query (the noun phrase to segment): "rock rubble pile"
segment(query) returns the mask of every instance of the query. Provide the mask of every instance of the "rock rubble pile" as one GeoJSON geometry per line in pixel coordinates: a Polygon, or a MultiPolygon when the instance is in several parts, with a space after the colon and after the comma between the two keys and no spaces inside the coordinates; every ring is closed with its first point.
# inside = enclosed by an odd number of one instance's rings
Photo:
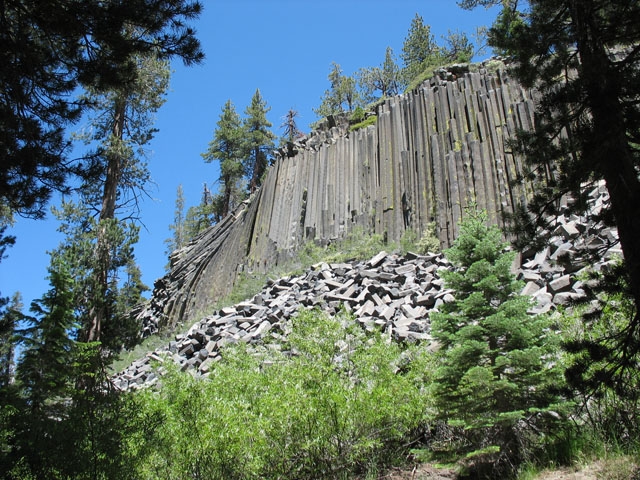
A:
{"type": "MultiPolygon", "coordinates": [[[[277,341],[287,334],[290,320],[300,308],[317,308],[334,315],[341,307],[352,313],[356,321],[365,329],[383,331],[397,341],[430,343],[430,314],[442,305],[455,300],[455,292],[446,288],[442,275],[443,270],[454,268],[443,254],[420,255],[411,253],[404,256],[381,252],[367,261],[340,263],[320,263],[302,274],[273,281],[251,299],[233,306],[224,308],[194,324],[187,333],[178,335],[167,346],[141,358],[114,378],[115,385],[122,389],[138,388],[155,381],[157,377],[152,367],[153,361],[163,362],[172,359],[183,370],[206,376],[215,362],[219,361],[221,348],[231,343],[257,343],[269,336],[277,341]]],[[[591,225],[583,218],[569,215],[567,210],[557,218],[549,245],[541,251],[519,254],[513,267],[514,273],[523,283],[522,293],[533,297],[530,314],[545,313],[570,303],[584,294],[581,278],[585,269],[602,269],[621,251],[617,248],[617,233],[614,229],[591,225]],[[593,262],[588,254],[596,251],[600,260],[593,262]]],[[[591,194],[596,207],[606,201],[606,189],[597,186],[591,194]]]]}

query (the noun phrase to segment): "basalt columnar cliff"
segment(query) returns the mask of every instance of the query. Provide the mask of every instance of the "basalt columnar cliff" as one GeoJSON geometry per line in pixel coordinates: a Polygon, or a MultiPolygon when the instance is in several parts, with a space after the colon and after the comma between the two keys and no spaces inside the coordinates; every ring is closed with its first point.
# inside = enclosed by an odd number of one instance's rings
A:
{"type": "Polygon", "coordinates": [[[503,213],[508,213],[527,196],[527,186],[513,186],[511,181],[520,173],[521,165],[506,146],[506,140],[520,129],[531,129],[534,121],[534,93],[526,90],[502,71],[491,73],[481,66],[476,73],[460,68],[443,72],[413,91],[387,100],[376,108],[377,123],[351,132],[347,123],[332,118],[323,122],[319,129],[278,154],[260,189],[221,222],[198,236],[189,245],[171,255],[171,271],[156,282],[152,299],[139,315],[149,333],[159,326],[170,326],[187,319],[194,320],[230,290],[241,272],[266,271],[291,256],[294,251],[309,240],[327,244],[353,231],[382,234],[390,241],[398,241],[405,231],[423,232],[433,221],[442,246],[448,246],[456,236],[458,221],[471,200],[488,212],[492,221],[501,226],[503,213]]]}

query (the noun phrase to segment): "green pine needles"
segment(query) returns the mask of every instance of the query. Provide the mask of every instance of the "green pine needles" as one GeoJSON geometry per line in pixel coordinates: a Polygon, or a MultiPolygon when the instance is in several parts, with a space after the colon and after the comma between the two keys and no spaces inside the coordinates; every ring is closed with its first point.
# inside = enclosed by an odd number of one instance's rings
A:
{"type": "Polygon", "coordinates": [[[433,388],[439,419],[460,432],[460,440],[453,449],[457,454],[470,452],[489,456],[494,466],[518,465],[529,454],[527,445],[543,423],[559,418],[558,407],[562,400],[557,391],[564,381],[558,359],[558,340],[548,316],[532,316],[527,313],[531,300],[519,294],[521,285],[510,271],[515,254],[508,251],[499,228],[487,225],[487,214],[471,210],[461,225],[459,238],[447,252],[448,258],[459,268],[453,272],[443,272],[447,286],[456,290],[456,301],[443,305],[440,312],[432,314],[432,335],[441,344],[440,365],[435,374],[433,388]]]}

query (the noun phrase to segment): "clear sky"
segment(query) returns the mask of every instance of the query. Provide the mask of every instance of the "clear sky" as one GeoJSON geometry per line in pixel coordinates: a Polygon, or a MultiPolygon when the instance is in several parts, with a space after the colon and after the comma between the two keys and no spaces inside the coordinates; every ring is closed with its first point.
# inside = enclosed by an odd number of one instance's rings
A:
{"type": "MultiPolygon", "coordinates": [[[[398,55],[416,12],[429,25],[438,42],[450,30],[466,31],[471,37],[477,26],[491,24],[498,11],[479,8],[471,12],[460,9],[454,0],[202,0],[204,12],[194,24],[207,58],[203,65],[188,68],[176,61],[167,102],[158,113],[156,125],[159,130],[150,147],[149,165],[155,185],[149,189],[152,197],[142,204],[141,214],[144,225],[135,252],[146,284],[152,287],[155,280],[164,274],[167,261],[165,240],[172,235],[168,228],[173,220],[177,187],[183,185],[187,207],[199,204],[204,182],[215,192],[218,173],[217,166],[203,162],[200,154],[206,150],[225,102],[230,99],[242,116],[257,88],[271,109],[268,116],[275,134],[281,136],[282,117],[292,108],[299,112],[298,127],[306,133],[309,124],[317,120],[312,110],[318,107],[322,95],[329,86],[327,78],[332,61],[341,65],[344,74],[351,75],[361,67],[381,66],[388,45],[398,55]]],[[[6,233],[17,236],[16,245],[8,250],[8,257],[0,262],[0,295],[9,296],[18,291],[22,293],[25,306],[48,291],[47,270],[49,258],[46,252],[56,247],[60,240],[56,219],[41,221],[20,220],[6,233]]]]}

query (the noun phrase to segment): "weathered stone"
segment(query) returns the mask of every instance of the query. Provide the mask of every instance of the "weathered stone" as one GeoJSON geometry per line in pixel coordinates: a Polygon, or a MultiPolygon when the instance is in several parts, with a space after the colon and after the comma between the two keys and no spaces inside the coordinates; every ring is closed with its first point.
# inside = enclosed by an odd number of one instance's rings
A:
{"type": "Polygon", "coordinates": [[[578,236],[580,232],[576,226],[576,222],[569,222],[561,225],[557,227],[552,234],[553,235],[561,236],[565,240],[569,240],[578,236]]]}
{"type": "Polygon", "coordinates": [[[549,283],[549,289],[555,293],[563,291],[570,289],[571,285],[571,279],[570,275],[564,275],[555,279],[549,283]]]}
{"type": "Polygon", "coordinates": [[[521,295],[524,295],[531,296],[541,289],[541,288],[537,283],[530,281],[522,288],[521,295]]]}
{"type": "Polygon", "coordinates": [[[387,256],[387,252],[381,251],[368,262],[367,262],[371,267],[375,267],[379,265],[387,256]]]}
{"type": "Polygon", "coordinates": [[[434,305],[436,300],[434,296],[430,294],[426,294],[424,295],[420,295],[416,297],[415,304],[419,306],[430,307],[434,305]]]}

